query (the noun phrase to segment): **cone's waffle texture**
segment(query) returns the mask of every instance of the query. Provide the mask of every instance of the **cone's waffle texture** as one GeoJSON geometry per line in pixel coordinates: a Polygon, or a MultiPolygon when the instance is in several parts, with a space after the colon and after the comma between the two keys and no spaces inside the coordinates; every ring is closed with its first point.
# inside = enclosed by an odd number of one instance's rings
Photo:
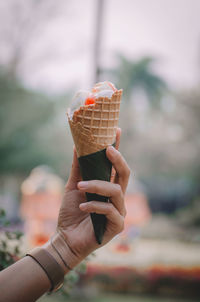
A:
{"type": "Polygon", "coordinates": [[[95,104],[85,106],[81,106],[79,109],[74,112],[72,119],[70,119],[69,114],[67,114],[72,134],[77,151],[78,157],[87,155],[101,150],[114,143],[116,136],[116,132],[118,124],[120,105],[122,93],[122,90],[118,90],[113,93],[111,98],[104,97],[100,97],[95,100],[95,104]]]}

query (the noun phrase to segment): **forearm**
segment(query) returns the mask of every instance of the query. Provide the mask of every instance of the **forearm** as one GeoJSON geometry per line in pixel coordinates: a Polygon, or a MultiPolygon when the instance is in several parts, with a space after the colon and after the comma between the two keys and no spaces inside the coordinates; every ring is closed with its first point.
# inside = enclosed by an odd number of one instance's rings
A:
{"type": "Polygon", "coordinates": [[[49,280],[46,274],[42,268],[31,257],[27,256],[18,261],[17,262],[1,272],[0,273],[0,302],[31,302],[35,301],[47,291],[49,290],[51,285],[49,280]]]}
{"type": "MultiPolygon", "coordinates": [[[[46,273],[42,267],[30,256],[26,256],[0,273],[0,302],[29,302],[36,301],[40,297],[46,292],[49,291],[52,285],[46,273]]],[[[57,244],[57,249],[61,252],[63,260],[69,264],[69,266],[74,267],[76,264],[70,250],[68,250],[66,245],[62,245],[62,241],[56,235],[54,244],[57,244]]],[[[42,248],[46,252],[52,256],[57,263],[63,270],[63,274],[67,274],[69,271],[58,254],[54,249],[51,243],[47,242],[42,248]]]]}

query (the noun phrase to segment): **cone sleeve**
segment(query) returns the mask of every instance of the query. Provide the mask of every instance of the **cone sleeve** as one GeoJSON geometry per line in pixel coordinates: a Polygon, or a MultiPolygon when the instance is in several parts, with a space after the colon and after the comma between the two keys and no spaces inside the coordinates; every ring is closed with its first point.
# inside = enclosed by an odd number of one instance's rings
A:
{"type": "MultiPolygon", "coordinates": [[[[103,150],[84,156],[78,158],[79,163],[82,177],[84,181],[91,180],[95,179],[98,180],[110,181],[112,165],[110,161],[107,159],[106,154],[106,149],[103,149],[103,150]]],[[[93,213],[92,212],[91,217],[94,229],[96,239],[99,244],[101,244],[105,230],[106,226],[106,219],[105,215],[93,213]]],[[[93,201],[108,202],[108,197],[99,195],[97,194],[90,193],[86,193],[87,201],[93,201]]]]}

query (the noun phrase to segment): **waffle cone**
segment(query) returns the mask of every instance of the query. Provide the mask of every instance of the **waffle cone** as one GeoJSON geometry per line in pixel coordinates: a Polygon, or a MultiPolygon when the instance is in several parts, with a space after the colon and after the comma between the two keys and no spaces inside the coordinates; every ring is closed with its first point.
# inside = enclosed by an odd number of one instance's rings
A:
{"type": "Polygon", "coordinates": [[[74,112],[72,119],[67,112],[68,120],[70,125],[71,131],[76,148],[78,157],[84,156],[105,149],[108,145],[112,145],[115,141],[116,137],[116,132],[118,124],[120,105],[122,93],[122,90],[118,90],[113,93],[111,98],[104,97],[100,97],[96,99],[94,105],[82,106],[74,112]]]}

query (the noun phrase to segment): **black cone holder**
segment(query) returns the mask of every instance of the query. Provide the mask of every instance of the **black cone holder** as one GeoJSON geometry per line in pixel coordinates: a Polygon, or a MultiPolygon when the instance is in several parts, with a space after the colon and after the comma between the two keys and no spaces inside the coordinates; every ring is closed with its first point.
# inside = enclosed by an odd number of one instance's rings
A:
{"type": "MultiPolygon", "coordinates": [[[[79,157],[78,159],[82,177],[84,181],[91,180],[99,180],[110,181],[112,165],[111,163],[106,156],[106,149],[103,149],[103,150],[84,156],[79,157]]],[[[107,222],[105,215],[93,213],[91,215],[96,241],[101,245],[107,222]]],[[[90,193],[86,193],[87,201],[91,201],[108,202],[108,197],[99,195],[97,194],[90,193]]]]}

